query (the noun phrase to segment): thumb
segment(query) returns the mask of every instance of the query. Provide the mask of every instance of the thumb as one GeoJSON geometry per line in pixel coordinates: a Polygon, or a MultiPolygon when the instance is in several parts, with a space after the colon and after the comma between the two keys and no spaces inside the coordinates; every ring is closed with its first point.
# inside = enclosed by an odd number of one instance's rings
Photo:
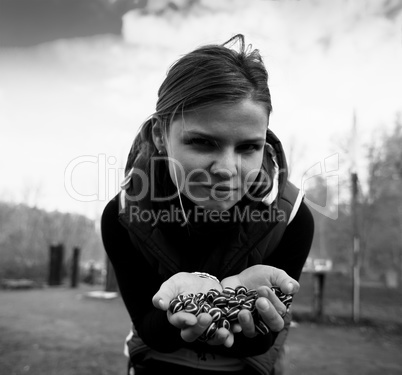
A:
{"type": "Polygon", "coordinates": [[[274,286],[278,286],[281,290],[283,293],[290,294],[294,294],[298,292],[300,287],[299,283],[294,279],[288,275],[285,271],[281,270],[282,269],[275,268],[272,277],[272,285],[274,286]]]}
{"type": "Polygon", "coordinates": [[[172,284],[167,281],[166,280],[161,286],[157,293],[153,296],[152,301],[152,302],[155,307],[164,311],[168,310],[170,302],[173,299],[177,296],[176,289],[172,284]]]}

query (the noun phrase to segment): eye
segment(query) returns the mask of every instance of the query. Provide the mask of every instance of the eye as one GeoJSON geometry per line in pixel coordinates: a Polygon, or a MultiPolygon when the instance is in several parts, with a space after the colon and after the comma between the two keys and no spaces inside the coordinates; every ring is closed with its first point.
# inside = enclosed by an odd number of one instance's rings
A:
{"type": "Polygon", "coordinates": [[[261,150],[262,146],[263,145],[257,144],[252,143],[250,144],[243,144],[239,146],[237,148],[239,152],[244,153],[250,153],[261,150]]]}
{"type": "Polygon", "coordinates": [[[195,145],[195,146],[204,147],[210,147],[214,146],[214,143],[211,141],[207,139],[203,138],[191,138],[187,140],[186,139],[186,144],[195,145]]]}

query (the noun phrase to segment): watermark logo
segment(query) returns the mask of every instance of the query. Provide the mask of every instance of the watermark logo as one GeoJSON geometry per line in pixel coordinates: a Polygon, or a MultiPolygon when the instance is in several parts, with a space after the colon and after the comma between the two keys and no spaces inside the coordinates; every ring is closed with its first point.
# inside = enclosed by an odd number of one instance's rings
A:
{"type": "Polygon", "coordinates": [[[286,213],[282,210],[274,208],[270,206],[263,209],[251,209],[249,205],[242,209],[237,206],[235,206],[233,211],[204,210],[201,206],[195,205],[193,209],[189,209],[185,211],[178,207],[170,204],[169,208],[154,210],[142,210],[137,206],[130,206],[128,212],[129,222],[135,222],[150,223],[151,226],[155,226],[159,223],[179,223],[183,228],[189,221],[195,224],[200,223],[228,223],[245,222],[249,223],[254,222],[265,222],[269,223],[280,222],[287,222],[288,219],[286,213]]]}
{"type": "MultiPolygon", "coordinates": [[[[150,177],[142,169],[134,168],[130,171],[131,177],[139,182],[135,195],[126,195],[127,199],[133,201],[143,200],[149,192],[151,201],[168,201],[177,197],[179,193],[185,191],[188,198],[193,201],[201,204],[210,199],[223,202],[229,199],[241,200],[245,192],[251,200],[256,198],[250,193],[255,189],[264,185],[269,186],[272,181],[271,177],[265,170],[254,169],[248,170],[245,176],[238,175],[224,181],[214,181],[210,173],[204,169],[196,168],[190,171],[186,171],[179,161],[173,158],[164,156],[152,158],[150,164],[150,177]],[[155,164],[160,161],[169,162],[175,170],[177,191],[168,196],[158,196],[154,179],[155,174],[155,164]],[[193,187],[200,187],[200,185],[210,188],[210,194],[193,194],[193,187]],[[261,176],[256,180],[258,174],[261,176]]],[[[73,159],[66,167],[64,177],[65,191],[74,199],[82,202],[107,201],[114,197],[121,189],[121,183],[126,179],[123,168],[116,168],[117,159],[113,156],[107,157],[104,153],[97,156],[85,155],[73,159]],[[79,187],[79,175],[84,175],[83,171],[89,168],[93,170],[91,175],[96,176],[97,181],[91,194],[85,194],[79,187]]],[[[241,160],[239,156],[238,167],[241,171],[241,160]]]]}
{"type": "MultiPolygon", "coordinates": [[[[64,177],[65,191],[74,199],[82,202],[107,201],[113,198],[121,190],[120,185],[125,178],[124,169],[116,166],[117,158],[103,154],[98,155],[83,155],[72,160],[66,167],[64,177]],[[95,176],[97,181],[93,181],[91,194],[85,194],[80,190],[78,181],[88,168],[92,170],[91,176],[95,176]]],[[[333,154],[316,163],[303,173],[301,180],[301,190],[304,195],[304,201],[310,208],[327,217],[334,220],[338,219],[339,191],[339,154],[333,154]],[[322,200],[309,193],[311,184],[314,183],[314,191],[321,190],[325,196],[325,203],[321,204],[322,200]]],[[[135,196],[126,195],[127,199],[137,201],[143,199],[149,191],[151,199],[157,201],[170,200],[177,197],[178,192],[168,197],[158,197],[154,189],[155,185],[151,178],[143,171],[139,169],[134,169],[131,174],[141,181],[141,187],[135,196]]],[[[191,187],[193,174],[205,175],[205,184],[212,184],[211,175],[204,170],[194,170],[186,175],[185,171],[178,161],[169,159],[174,165],[179,176],[179,191],[186,185],[191,187]]],[[[258,181],[254,180],[256,173],[254,169],[247,173],[244,183],[248,185],[247,194],[250,199],[256,199],[250,193],[255,187],[259,187],[263,184],[268,185],[273,182],[272,177],[265,171],[261,170],[258,181]]],[[[217,182],[211,190],[211,197],[217,201],[225,201],[230,195],[230,191],[226,192],[219,190],[221,182],[217,182]]],[[[190,199],[201,204],[206,198],[198,196],[189,196],[190,199]]],[[[151,163],[151,172],[155,166],[151,163]]],[[[279,175],[285,171],[278,170],[279,175]]],[[[187,194],[192,194],[190,189],[187,194]]]]}
{"type": "Polygon", "coordinates": [[[105,201],[109,200],[118,193],[120,184],[124,178],[124,168],[116,168],[117,159],[113,156],[108,157],[104,154],[100,154],[98,155],[82,155],[70,161],[65,170],[64,177],[64,183],[65,189],[69,196],[78,201],[84,202],[105,201]],[[89,194],[85,194],[82,187],[79,182],[83,179],[80,175],[83,176],[88,170],[92,172],[91,176],[96,175],[96,181],[91,186],[95,189],[89,194]]]}
{"type": "Polygon", "coordinates": [[[334,154],[315,164],[311,167],[303,174],[301,182],[301,189],[303,193],[307,193],[307,188],[308,182],[315,182],[315,191],[323,193],[325,196],[325,204],[321,205],[310,199],[305,194],[304,201],[308,206],[317,212],[331,219],[336,220],[338,217],[339,195],[339,154],[334,154]],[[315,179],[315,181],[310,180],[315,179]]]}

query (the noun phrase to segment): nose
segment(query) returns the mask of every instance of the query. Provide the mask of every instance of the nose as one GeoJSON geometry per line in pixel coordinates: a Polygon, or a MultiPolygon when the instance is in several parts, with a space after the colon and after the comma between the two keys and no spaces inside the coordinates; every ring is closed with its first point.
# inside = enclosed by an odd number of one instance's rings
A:
{"type": "Polygon", "coordinates": [[[216,157],[211,166],[210,170],[211,174],[216,175],[222,178],[227,179],[231,178],[237,175],[238,171],[239,156],[231,150],[225,150],[220,153],[216,155],[216,157]]]}

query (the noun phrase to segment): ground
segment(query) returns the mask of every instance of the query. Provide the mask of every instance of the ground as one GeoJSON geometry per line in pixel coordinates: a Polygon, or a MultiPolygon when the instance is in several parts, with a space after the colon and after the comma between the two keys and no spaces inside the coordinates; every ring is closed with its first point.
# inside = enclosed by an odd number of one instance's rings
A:
{"type": "Polygon", "coordinates": [[[402,374],[402,359],[400,353],[402,345],[400,338],[394,337],[381,337],[375,330],[362,327],[338,326],[325,325],[312,323],[302,323],[291,329],[288,339],[288,355],[289,363],[286,375],[307,374],[318,374],[333,375],[337,374],[372,375],[382,374],[391,375],[402,374]]]}
{"type": "MultiPolygon", "coordinates": [[[[126,361],[122,354],[124,338],[130,327],[128,315],[120,297],[110,300],[87,298],[86,294],[92,287],[81,285],[76,289],[61,287],[16,291],[0,290],[0,375],[30,374],[35,375],[109,375],[126,374],[126,361]]],[[[290,330],[287,345],[287,368],[286,375],[306,374],[311,375],[352,374],[357,375],[386,374],[402,374],[402,357],[400,353],[402,346],[402,313],[402,300],[400,291],[387,291],[383,288],[365,289],[362,295],[366,308],[359,324],[350,323],[348,303],[342,296],[341,289],[327,284],[327,298],[331,298],[331,303],[326,303],[325,318],[319,322],[313,320],[310,307],[310,282],[306,278],[304,292],[293,304],[294,322],[290,330]],[[375,302],[369,304],[369,296],[375,302]]]]}

